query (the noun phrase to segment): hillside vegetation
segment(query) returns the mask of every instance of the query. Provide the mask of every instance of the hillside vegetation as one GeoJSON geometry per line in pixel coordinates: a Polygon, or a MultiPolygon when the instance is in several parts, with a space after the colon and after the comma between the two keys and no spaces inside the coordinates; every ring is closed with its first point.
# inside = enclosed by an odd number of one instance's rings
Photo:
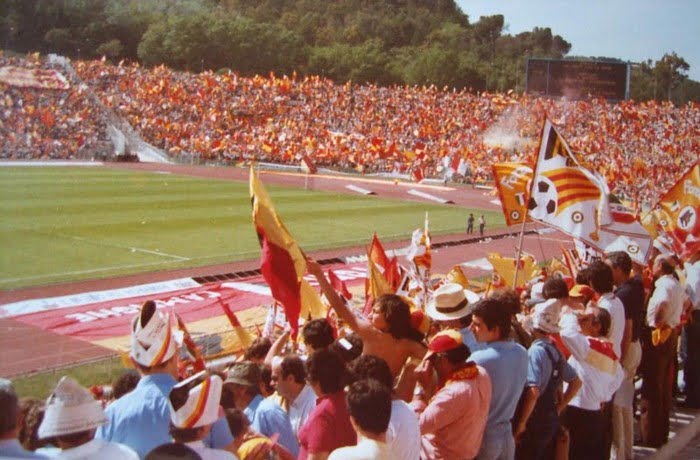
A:
{"type": "MultiPolygon", "coordinates": [[[[440,88],[470,88],[474,91],[523,91],[525,61],[529,57],[566,58],[572,44],[549,28],[537,28],[513,36],[504,29],[508,19],[499,14],[471,21],[452,0],[158,0],[5,0],[0,6],[0,37],[5,48],[19,52],[54,52],[78,58],[106,57],[115,61],[127,59],[151,66],[163,64],[176,69],[193,71],[231,69],[242,75],[267,74],[310,74],[328,77],[338,82],[372,83],[382,85],[402,84],[435,85],[440,88]]],[[[632,97],[638,100],[671,99],[678,103],[700,99],[700,84],[687,79],[688,64],[680,56],[670,53],[657,62],[647,61],[633,70],[632,97]]]]}

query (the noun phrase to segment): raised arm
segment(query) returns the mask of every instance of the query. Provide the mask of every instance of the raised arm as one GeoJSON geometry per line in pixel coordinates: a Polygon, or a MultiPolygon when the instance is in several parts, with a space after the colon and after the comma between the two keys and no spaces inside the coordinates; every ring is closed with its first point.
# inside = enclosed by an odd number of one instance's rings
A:
{"type": "Polygon", "coordinates": [[[352,330],[360,335],[361,337],[372,329],[371,324],[367,321],[356,316],[350,309],[342,298],[338,294],[328,281],[320,265],[313,259],[307,257],[307,271],[317,279],[322,292],[330,304],[342,321],[352,330]]]}

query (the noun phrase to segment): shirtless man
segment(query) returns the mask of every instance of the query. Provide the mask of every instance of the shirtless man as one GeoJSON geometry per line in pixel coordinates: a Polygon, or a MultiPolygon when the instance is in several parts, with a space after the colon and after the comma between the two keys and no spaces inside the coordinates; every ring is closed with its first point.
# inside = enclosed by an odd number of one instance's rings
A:
{"type": "Polygon", "coordinates": [[[329,301],[331,306],[350,329],[359,335],[363,341],[363,354],[375,356],[386,360],[394,377],[398,375],[409,357],[422,359],[428,349],[421,343],[420,334],[412,329],[410,325],[410,311],[408,305],[397,295],[383,295],[376,299],[368,319],[356,316],[339,296],[327,280],[319,264],[312,260],[307,258],[307,271],[316,277],[323,293],[329,301]]]}

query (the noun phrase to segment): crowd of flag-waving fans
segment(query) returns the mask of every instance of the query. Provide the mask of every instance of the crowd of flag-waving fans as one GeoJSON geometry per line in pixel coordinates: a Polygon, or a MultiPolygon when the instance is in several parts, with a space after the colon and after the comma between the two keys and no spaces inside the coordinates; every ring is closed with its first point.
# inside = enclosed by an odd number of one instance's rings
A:
{"type": "Polygon", "coordinates": [[[129,359],[132,365],[112,386],[84,387],[68,376],[62,378],[46,401],[18,399],[10,380],[0,379],[0,454],[1,458],[180,459],[552,459],[633,458],[635,375],[643,377],[639,403],[641,443],[658,448],[668,441],[673,384],[679,365],[677,354],[680,332],[687,336],[683,359],[685,404],[700,409],[699,329],[700,321],[700,250],[694,249],[679,258],[656,250],[647,266],[636,265],[626,252],[612,252],[580,269],[574,278],[542,274],[517,289],[498,289],[479,295],[447,276],[434,285],[423,310],[414,306],[409,298],[394,294],[380,295],[362,314],[352,308],[315,261],[307,257],[307,270],[317,281],[334,315],[305,321],[297,338],[289,327],[258,338],[233,361],[194,368],[180,365],[182,337],[174,328],[168,311],[147,300],[131,322],[129,359]]]}
{"type": "MultiPolygon", "coordinates": [[[[124,119],[148,142],[177,158],[236,163],[253,160],[297,164],[303,155],[319,166],[367,173],[396,171],[409,174],[418,167],[425,176],[442,177],[461,159],[466,167],[460,171],[471,181],[490,181],[493,162],[531,160],[534,156],[545,114],[557,125],[581,160],[604,176],[617,194],[631,200],[654,202],[695,159],[700,148],[700,109],[696,102],[677,107],[670,103],[625,101],[614,103],[598,100],[568,101],[540,98],[518,93],[491,94],[422,86],[379,87],[374,85],[349,83],[341,86],[321,77],[269,76],[241,77],[233,73],[184,73],[162,67],[148,68],[133,64],[112,64],[100,60],[72,62],[77,77],[67,89],[46,89],[19,87],[0,82],[0,157],[8,159],[83,158],[107,149],[105,106],[124,119]],[[97,106],[86,93],[95,94],[104,106],[97,106]]],[[[50,68],[50,64],[37,56],[22,58],[0,56],[0,67],[50,68]]]]}

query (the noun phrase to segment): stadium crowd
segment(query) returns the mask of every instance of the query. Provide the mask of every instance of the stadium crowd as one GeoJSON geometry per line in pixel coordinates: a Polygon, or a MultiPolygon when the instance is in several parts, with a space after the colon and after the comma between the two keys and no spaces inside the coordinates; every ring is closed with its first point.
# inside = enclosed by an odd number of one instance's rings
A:
{"type": "MultiPolygon", "coordinates": [[[[111,152],[111,145],[107,139],[104,115],[97,110],[81,88],[71,87],[67,89],[47,89],[31,87],[22,87],[6,84],[0,80],[0,159],[61,159],[90,158],[106,150],[111,152]]],[[[51,68],[46,62],[36,57],[24,59],[3,56],[0,51],[0,68],[9,67],[18,67],[28,69],[47,69],[51,68]]]]}
{"type": "MultiPolygon", "coordinates": [[[[504,94],[475,93],[428,87],[385,87],[351,84],[339,85],[321,77],[242,77],[230,72],[192,74],[174,71],[165,67],[147,68],[134,64],[113,65],[100,61],[74,61],[73,65],[82,82],[65,91],[16,88],[0,83],[5,95],[2,101],[0,154],[5,158],[73,158],[80,149],[90,149],[105,139],[103,118],[83,94],[88,87],[103,103],[129,122],[145,140],[175,157],[232,162],[255,160],[298,165],[304,155],[317,165],[346,171],[411,173],[419,168],[426,177],[441,177],[452,167],[475,181],[492,181],[491,166],[494,162],[534,159],[543,117],[548,115],[586,165],[605,176],[613,191],[627,199],[653,203],[681,174],[700,152],[700,107],[694,102],[675,108],[671,103],[622,101],[614,104],[601,100],[568,101],[539,98],[511,92],[504,94]]],[[[0,65],[46,66],[44,62],[1,57],[0,65]]]]}
{"type": "Polygon", "coordinates": [[[657,252],[647,267],[635,266],[626,252],[613,252],[581,269],[574,279],[556,276],[532,279],[528,286],[494,291],[482,297],[447,278],[434,288],[424,310],[409,307],[410,299],[391,294],[378,297],[366,317],[353,310],[332,286],[318,263],[308,258],[307,265],[338,319],[307,320],[298,342],[292,341],[288,330],[273,337],[258,337],[242,356],[225,367],[184,374],[176,331],[171,329],[170,315],[147,300],[132,321],[130,357],[136,370],[127,371],[107,393],[101,385],[89,391],[67,376],[62,378],[47,401],[19,400],[9,380],[0,380],[0,454],[2,458],[291,459],[569,459],[632,459],[634,378],[638,370],[642,377],[640,429],[644,446],[659,447],[667,442],[679,332],[684,328],[687,339],[685,366],[686,405],[700,408],[699,337],[700,313],[700,250],[680,258],[657,252]]]}

